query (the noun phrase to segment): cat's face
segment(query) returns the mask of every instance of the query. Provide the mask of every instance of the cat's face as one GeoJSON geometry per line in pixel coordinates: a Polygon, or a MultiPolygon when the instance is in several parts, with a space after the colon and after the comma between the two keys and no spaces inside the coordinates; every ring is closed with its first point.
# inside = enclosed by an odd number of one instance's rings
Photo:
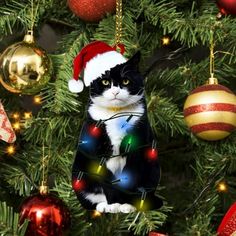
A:
{"type": "Polygon", "coordinates": [[[140,53],[136,53],[130,60],[125,63],[118,65],[109,71],[105,71],[107,72],[99,78],[93,81],[90,86],[90,94],[92,102],[100,106],[105,107],[124,107],[139,102],[143,98],[143,94],[144,88],[143,79],[142,75],[138,71],[138,65],[140,58],[140,53]]]}

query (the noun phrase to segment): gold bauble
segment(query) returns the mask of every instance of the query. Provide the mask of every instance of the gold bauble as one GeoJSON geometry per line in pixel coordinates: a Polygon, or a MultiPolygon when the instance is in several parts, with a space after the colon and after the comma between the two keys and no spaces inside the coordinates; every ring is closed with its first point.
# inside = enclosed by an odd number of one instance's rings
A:
{"type": "Polygon", "coordinates": [[[50,80],[52,73],[52,64],[50,59],[47,55],[44,50],[39,47],[35,44],[33,35],[31,30],[25,36],[23,41],[14,44],[8,47],[2,54],[0,58],[0,82],[5,88],[11,92],[15,93],[19,93],[28,95],[32,95],[39,92],[48,82],[50,80]]]}
{"type": "Polygon", "coordinates": [[[193,90],[188,97],[185,102],[184,107],[184,115],[185,121],[187,125],[190,129],[193,134],[202,139],[210,141],[214,141],[223,139],[236,129],[236,97],[232,91],[225,87],[216,83],[201,86],[193,90]]]}

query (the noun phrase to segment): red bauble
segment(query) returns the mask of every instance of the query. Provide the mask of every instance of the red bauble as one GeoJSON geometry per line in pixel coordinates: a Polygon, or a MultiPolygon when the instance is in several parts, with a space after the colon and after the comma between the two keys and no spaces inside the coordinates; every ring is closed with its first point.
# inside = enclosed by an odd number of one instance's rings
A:
{"type": "Polygon", "coordinates": [[[103,18],[106,14],[107,13],[112,13],[115,11],[116,7],[116,0],[67,0],[68,5],[72,12],[80,18],[85,21],[92,22],[97,22],[103,18]]]}
{"type": "Polygon", "coordinates": [[[70,226],[70,214],[67,208],[63,202],[59,199],[51,194],[45,195],[38,194],[29,197],[22,203],[20,213],[20,222],[23,223],[25,219],[30,220],[25,236],[63,236],[65,232],[70,226]]]}
{"type": "Polygon", "coordinates": [[[149,235],[147,236],[168,236],[166,235],[161,233],[153,232],[149,232],[149,235]]]}
{"type": "Polygon", "coordinates": [[[216,235],[221,236],[230,236],[234,235],[235,232],[236,234],[236,203],[234,203],[230,208],[224,217],[217,231],[218,234],[216,235]]]}
{"type": "Polygon", "coordinates": [[[221,13],[224,14],[229,14],[236,15],[236,0],[217,0],[217,5],[220,10],[221,13]]]}

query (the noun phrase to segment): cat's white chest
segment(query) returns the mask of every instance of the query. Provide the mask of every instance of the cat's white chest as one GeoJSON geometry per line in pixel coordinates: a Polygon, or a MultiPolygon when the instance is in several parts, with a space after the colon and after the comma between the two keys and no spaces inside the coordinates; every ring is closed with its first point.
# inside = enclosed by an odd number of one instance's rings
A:
{"type": "Polygon", "coordinates": [[[113,147],[113,155],[120,155],[119,150],[122,139],[127,135],[129,127],[131,129],[134,125],[137,120],[137,118],[136,117],[132,119],[127,123],[126,119],[127,121],[128,116],[126,117],[121,117],[114,119],[109,120],[105,122],[106,128],[107,133],[113,147]]]}
{"type": "Polygon", "coordinates": [[[111,170],[112,173],[116,175],[120,173],[123,169],[126,163],[126,157],[120,157],[120,145],[123,139],[127,134],[129,130],[133,128],[144,112],[143,104],[139,104],[127,110],[121,112],[126,115],[120,115],[116,112],[106,110],[92,105],[89,109],[89,113],[94,120],[106,120],[104,122],[106,129],[107,134],[111,142],[113,150],[112,155],[115,157],[111,157],[106,163],[107,168],[111,170]],[[136,114],[130,118],[130,114],[131,115],[135,113],[136,114]]]}

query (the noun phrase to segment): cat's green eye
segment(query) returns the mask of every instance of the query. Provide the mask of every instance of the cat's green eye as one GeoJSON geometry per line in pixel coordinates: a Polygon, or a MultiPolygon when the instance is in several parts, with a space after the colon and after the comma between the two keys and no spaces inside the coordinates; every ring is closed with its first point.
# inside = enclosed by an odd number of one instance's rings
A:
{"type": "Polygon", "coordinates": [[[102,84],[106,86],[107,86],[111,83],[110,82],[109,80],[104,80],[106,79],[102,80],[102,84]]]}
{"type": "Polygon", "coordinates": [[[128,85],[130,82],[130,80],[128,79],[123,79],[122,84],[124,85],[128,85]]]}

